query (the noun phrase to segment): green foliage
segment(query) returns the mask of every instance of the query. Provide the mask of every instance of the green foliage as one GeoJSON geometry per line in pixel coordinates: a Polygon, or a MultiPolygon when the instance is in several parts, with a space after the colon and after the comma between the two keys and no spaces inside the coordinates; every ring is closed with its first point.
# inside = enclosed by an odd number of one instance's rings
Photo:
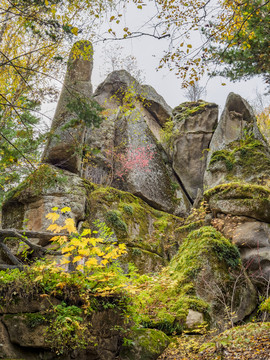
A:
{"type": "Polygon", "coordinates": [[[52,314],[49,325],[47,328],[45,337],[47,342],[52,350],[56,352],[56,354],[61,354],[69,352],[70,350],[81,349],[86,348],[89,343],[93,343],[94,340],[89,333],[86,320],[83,316],[83,310],[77,306],[72,305],[68,307],[66,303],[62,302],[62,304],[53,307],[51,311],[52,314]]]}
{"type": "Polygon", "coordinates": [[[270,315],[270,297],[269,297],[261,303],[260,308],[261,311],[265,311],[269,313],[270,315]]]}
{"type": "Polygon", "coordinates": [[[177,137],[179,134],[179,130],[176,129],[175,131],[174,127],[174,123],[172,119],[171,119],[166,122],[164,127],[161,132],[161,139],[172,151],[173,147],[173,143],[176,136],[177,137]]]}
{"type": "Polygon", "coordinates": [[[32,172],[40,158],[40,146],[45,140],[45,135],[39,123],[40,119],[33,115],[32,111],[37,110],[39,106],[34,102],[24,98],[21,99],[22,105],[20,109],[11,111],[7,114],[3,105],[0,106],[0,162],[0,206],[7,191],[18,184],[25,177],[32,172]],[[37,127],[39,127],[40,131],[37,131],[37,127]]]}
{"type": "Polygon", "coordinates": [[[261,0],[250,1],[246,0],[238,4],[231,1],[231,14],[227,14],[233,18],[234,22],[227,31],[226,25],[222,28],[220,23],[220,19],[216,22],[211,22],[210,30],[206,33],[211,33],[218,32],[222,29],[223,34],[213,37],[220,42],[210,48],[210,53],[219,65],[222,61],[225,65],[224,69],[218,72],[218,74],[228,77],[233,80],[244,78],[249,78],[255,75],[262,75],[268,84],[269,80],[270,64],[270,45],[269,41],[270,21],[269,3],[261,0]]]}
{"type": "Polygon", "coordinates": [[[63,130],[77,126],[79,124],[84,123],[88,127],[94,126],[95,127],[99,127],[103,119],[100,112],[104,109],[95,101],[81,95],[75,94],[66,105],[68,110],[69,110],[77,116],[65,124],[62,128],[63,130]]]}
{"type": "Polygon", "coordinates": [[[114,232],[107,226],[105,222],[101,222],[98,218],[97,220],[93,221],[94,226],[98,229],[98,233],[100,237],[104,239],[104,242],[115,242],[116,240],[114,232]]]}

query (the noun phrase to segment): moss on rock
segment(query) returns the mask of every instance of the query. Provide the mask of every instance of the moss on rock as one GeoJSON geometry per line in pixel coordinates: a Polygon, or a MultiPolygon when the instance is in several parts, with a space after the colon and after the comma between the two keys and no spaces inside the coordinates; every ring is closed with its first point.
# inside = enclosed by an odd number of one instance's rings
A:
{"type": "MultiPolygon", "coordinates": [[[[240,265],[241,261],[238,249],[227,239],[220,233],[211,226],[206,226],[190,233],[188,237],[182,243],[177,254],[170,263],[158,276],[154,277],[152,282],[148,283],[144,291],[138,296],[139,302],[143,304],[140,311],[143,324],[149,327],[159,329],[169,334],[176,332],[180,332],[186,327],[185,323],[189,309],[200,312],[204,314],[204,318],[208,323],[212,323],[216,321],[218,316],[220,318],[227,316],[222,301],[227,301],[228,306],[232,305],[233,311],[238,311],[240,307],[240,300],[242,291],[245,297],[253,298],[248,292],[243,289],[247,288],[251,293],[253,289],[250,283],[246,283],[245,275],[241,286],[236,290],[235,299],[231,298],[234,281],[234,277],[241,272],[240,265]],[[217,288],[224,290],[224,298],[221,302],[217,288]]],[[[243,310],[249,313],[250,309],[248,306],[243,310]]],[[[243,312],[241,308],[241,317],[243,312]]]]}
{"type": "Polygon", "coordinates": [[[183,219],[161,211],[155,210],[139,198],[129,193],[114,188],[101,186],[85,181],[85,187],[88,193],[87,216],[88,225],[92,228],[94,222],[98,219],[105,222],[114,232],[117,241],[124,242],[127,246],[130,253],[126,256],[128,260],[136,264],[141,272],[144,272],[144,268],[151,271],[156,271],[160,265],[164,265],[171,256],[170,249],[177,247],[179,237],[176,233],[175,229],[183,223],[183,219]],[[149,261],[145,261],[148,253],[149,257],[149,261]],[[154,264],[152,270],[150,264],[154,264]]]}
{"type": "Polygon", "coordinates": [[[228,183],[219,185],[205,192],[204,196],[208,203],[213,213],[220,213],[252,217],[258,220],[269,222],[270,220],[270,190],[265,186],[243,183],[237,183],[228,183]]]}
{"type": "Polygon", "coordinates": [[[144,329],[140,328],[142,329],[137,329],[133,331],[130,335],[131,340],[131,344],[122,347],[120,354],[120,360],[135,360],[139,359],[148,360],[155,360],[165,349],[169,345],[170,339],[162,331],[151,329],[144,329]]]}
{"type": "Polygon", "coordinates": [[[234,141],[225,148],[214,152],[211,157],[208,170],[211,172],[221,171],[226,173],[224,178],[228,181],[235,181],[243,180],[247,182],[264,184],[267,185],[270,172],[270,153],[268,148],[260,141],[255,139],[251,136],[245,138],[245,139],[234,141]],[[225,168],[221,166],[224,164],[225,168]]]}

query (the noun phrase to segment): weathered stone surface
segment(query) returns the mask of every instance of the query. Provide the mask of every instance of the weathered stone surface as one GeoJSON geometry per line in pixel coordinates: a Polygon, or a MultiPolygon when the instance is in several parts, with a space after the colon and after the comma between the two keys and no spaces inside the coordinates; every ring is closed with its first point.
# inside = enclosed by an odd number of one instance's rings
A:
{"type": "Polygon", "coordinates": [[[35,348],[42,348],[44,349],[49,348],[45,341],[45,337],[46,325],[41,325],[34,327],[36,328],[31,328],[27,322],[27,318],[23,315],[4,315],[2,320],[6,327],[9,335],[10,341],[14,344],[24,347],[35,348]]]}
{"type": "MultiPolygon", "coordinates": [[[[70,218],[74,218],[75,224],[85,220],[86,192],[82,179],[76,175],[68,171],[59,169],[51,165],[44,164],[20,184],[13,192],[3,205],[2,212],[2,228],[26,229],[36,231],[47,231],[48,227],[52,222],[45,216],[51,212],[53,207],[57,207],[61,209],[65,207],[70,207],[71,211],[67,213],[60,213],[59,224],[64,225],[65,219],[70,218]]],[[[27,248],[21,246],[19,239],[9,238],[4,241],[13,254],[17,255],[27,248]]],[[[50,246],[49,239],[35,238],[28,238],[32,243],[42,246],[50,246]]],[[[5,264],[9,260],[1,249],[0,256],[0,262],[5,264]]]]}
{"type": "Polygon", "coordinates": [[[189,309],[188,314],[186,318],[186,325],[187,329],[192,329],[199,325],[201,325],[204,323],[204,319],[203,314],[197,311],[196,311],[189,309]]]}
{"type": "Polygon", "coordinates": [[[206,192],[204,196],[209,203],[210,208],[213,214],[221,213],[226,214],[230,214],[236,216],[245,216],[266,222],[270,222],[270,191],[265,187],[257,185],[242,185],[238,183],[229,183],[220,185],[206,192]]]}
{"type": "Polygon", "coordinates": [[[163,332],[158,330],[152,329],[137,329],[130,334],[132,341],[132,345],[123,346],[120,352],[119,360],[156,360],[162,353],[169,344],[170,340],[163,332]]]}
{"type": "MultiPolygon", "coordinates": [[[[103,311],[95,312],[92,315],[89,324],[90,333],[93,340],[85,350],[77,349],[61,356],[51,352],[50,345],[46,340],[47,324],[35,324],[35,317],[39,316],[39,312],[19,314],[18,313],[5,315],[1,318],[0,325],[0,338],[1,342],[0,351],[0,355],[4,354],[3,358],[26,359],[36,360],[37,359],[52,359],[71,360],[69,359],[85,360],[89,359],[94,360],[114,360],[119,351],[121,340],[121,335],[119,328],[125,327],[124,318],[116,309],[108,309],[103,311]]],[[[19,305],[18,311],[21,309],[19,305]]]]}
{"type": "Polygon", "coordinates": [[[81,166],[81,156],[78,148],[83,143],[85,127],[80,123],[73,127],[63,129],[70,121],[77,117],[73,110],[68,108],[74,102],[78,103],[81,100],[86,101],[91,98],[92,93],[91,76],[93,64],[93,50],[90,41],[80,41],[74,44],[69,57],[67,71],[63,87],[52,124],[51,129],[51,137],[48,142],[43,155],[43,162],[51,164],[70,171],[74,173],[79,173],[81,166]]]}
{"type": "Polygon", "coordinates": [[[218,114],[218,106],[215,104],[207,103],[200,101],[195,103],[189,102],[181,104],[173,110],[173,124],[170,143],[171,143],[171,150],[168,151],[171,152],[173,161],[173,168],[182,182],[184,187],[191,198],[195,200],[198,189],[203,190],[203,178],[206,165],[206,160],[207,156],[206,151],[209,147],[210,142],[215,128],[217,124],[218,114]]]}
{"type": "Polygon", "coordinates": [[[159,95],[152,86],[148,85],[142,85],[141,88],[140,94],[144,101],[142,103],[148,112],[153,116],[160,126],[164,126],[165,124],[171,116],[172,114],[172,110],[168,104],[165,101],[162,96],[159,95]]]}
{"type": "MultiPolygon", "coordinates": [[[[8,332],[5,326],[1,320],[0,322],[0,358],[3,359],[16,359],[25,360],[23,359],[32,360],[37,360],[37,355],[28,350],[23,348],[19,348],[15,345],[11,343],[8,333],[8,332]]],[[[48,359],[49,360],[49,356],[48,359]]]]}
{"type": "Polygon", "coordinates": [[[175,190],[173,184],[177,179],[171,177],[166,166],[169,161],[167,156],[157,142],[160,138],[160,129],[166,118],[170,116],[170,109],[163,99],[150,87],[141,87],[135,79],[125,71],[112,72],[97,89],[94,95],[94,99],[105,108],[106,119],[103,126],[99,129],[92,129],[87,131],[85,143],[91,148],[101,151],[96,155],[92,156],[82,171],[84,177],[94,182],[115,187],[132,193],[140,197],[155,208],[179,215],[186,214],[190,206],[189,202],[178,183],[179,191],[175,190]]]}
{"type": "Polygon", "coordinates": [[[83,180],[76,175],[64,170],[62,170],[50,165],[43,165],[32,174],[17,188],[13,192],[3,206],[2,213],[2,227],[20,229],[24,226],[29,230],[45,231],[51,223],[45,216],[52,211],[51,209],[56,206],[60,208],[66,207],[70,207],[72,211],[67,214],[61,214],[63,222],[66,217],[72,217],[76,223],[85,218],[86,191],[83,184],[83,180]]]}
{"type": "Polygon", "coordinates": [[[21,299],[15,303],[13,302],[8,303],[6,306],[1,306],[0,309],[0,314],[14,314],[21,313],[19,314],[26,313],[33,313],[45,311],[53,305],[57,305],[61,303],[60,301],[54,298],[47,299],[47,297],[43,298],[33,299],[32,300],[26,299],[21,299]]]}
{"type": "MultiPolygon", "coordinates": [[[[214,134],[210,144],[210,150],[207,159],[207,171],[205,172],[204,183],[205,188],[207,189],[232,180],[226,178],[228,174],[228,167],[231,167],[223,156],[223,161],[213,161],[213,157],[220,155],[220,151],[224,150],[231,151],[230,147],[234,148],[238,146],[240,151],[241,142],[248,141],[248,142],[256,140],[261,143],[261,146],[267,146],[257,126],[256,118],[252,109],[246,101],[240,96],[233,93],[230,93],[227,99],[223,113],[214,134]]],[[[241,162],[236,170],[235,168],[235,174],[241,175],[246,169],[241,169],[241,162]]],[[[266,150],[262,152],[267,158],[268,165],[270,156],[264,152],[270,152],[266,150]]],[[[252,167],[250,172],[246,174],[248,178],[252,173],[252,167]]],[[[248,150],[252,150],[251,146],[248,150]]],[[[239,154],[235,154],[236,158],[239,154]]],[[[254,155],[258,157],[258,153],[254,155]]]]}
{"type": "Polygon", "coordinates": [[[250,276],[251,281],[257,285],[259,283],[266,284],[270,278],[270,224],[259,221],[255,221],[251,218],[226,216],[222,219],[215,220],[221,227],[221,231],[228,234],[234,244],[238,246],[241,256],[241,258],[250,276]]]}

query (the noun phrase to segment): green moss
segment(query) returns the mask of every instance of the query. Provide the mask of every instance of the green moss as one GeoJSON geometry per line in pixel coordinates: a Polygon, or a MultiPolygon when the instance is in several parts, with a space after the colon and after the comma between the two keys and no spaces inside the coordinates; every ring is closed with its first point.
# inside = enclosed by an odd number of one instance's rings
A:
{"type": "Polygon", "coordinates": [[[127,227],[126,223],[122,220],[122,217],[120,212],[115,210],[111,210],[106,213],[106,218],[113,229],[117,229],[118,230],[126,233],[127,231],[127,227]]]}
{"type": "Polygon", "coordinates": [[[215,104],[208,103],[201,100],[200,100],[196,102],[185,102],[176,107],[173,111],[174,119],[177,121],[181,121],[184,119],[188,117],[192,117],[205,111],[207,109],[205,108],[216,106],[215,104]]]}
{"type": "Polygon", "coordinates": [[[209,319],[209,304],[197,295],[197,280],[204,269],[205,263],[209,264],[213,278],[220,282],[224,285],[230,278],[228,274],[228,268],[237,270],[240,263],[240,255],[238,249],[220,233],[211,226],[205,226],[198,230],[192,231],[180,246],[179,251],[166,268],[158,275],[154,279],[152,284],[148,284],[148,288],[139,295],[139,300],[142,304],[140,308],[143,325],[160,329],[166,333],[179,332],[184,327],[189,308],[190,309],[204,313],[205,319],[209,319]]]}
{"type": "Polygon", "coordinates": [[[133,215],[134,211],[133,207],[130,205],[123,205],[123,209],[127,214],[132,215],[133,215]]]}
{"type": "MultiPolygon", "coordinates": [[[[127,192],[121,191],[114,188],[100,186],[85,181],[85,185],[88,193],[88,204],[87,208],[90,210],[87,216],[89,220],[90,226],[96,219],[97,215],[101,221],[105,221],[107,225],[113,229],[119,242],[125,242],[130,248],[139,248],[149,252],[153,252],[155,256],[158,254],[166,259],[167,255],[165,254],[171,245],[174,245],[177,240],[177,236],[175,230],[184,220],[178,217],[154,209],[139,198],[127,192]]],[[[140,257],[136,257],[138,261],[140,257]]]]}
{"type": "Polygon", "coordinates": [[[130,342],[127,346],[123,346],[120,352],[120,359],[131,360],[143,359],[147,360],[157,358],[164,350],[168,346],[170,339],[162,332],[157,330],[151,329],[145,329],[139,328],[141,329],[135,329],[129,334],[130,342]]]}
{"type": "Polygon", "coordinates": [[[229,195],[229,198],[245,199],[249,199],[258,198],[262,199],[264,198],[269,199],[270,195],[270,192],[268,188],[264,186],[251,184],[246,184],[235,182],[230,183],[222,184],[210,189],[204,193],[204,196],[207,201],[213,196],[217,195],[221,197],[226,197],[226,195],[229,195]]]}
{"type": "Polygon", "coordinates": [[[188,234],[190,232],[199,228],[203,225],[204,221],[202,220],[197,220],[199,221],[192,222],[186,225],[184,225],[176,229],[177,232],[181,234],[188,234]]]}
{"type": "Polygon", "coordinates": [[[24,314],[26,323],[29,328],[34,329],[39,326],[48,324],[48,319],[45,315],[38,312],[36,313],[26,313],[24,314]]]}
{"type": "Polygon", "coordinates": [[[212,155],[209,166],[209,171],[211,171],[214,164],[220,162],[225,164],[227,172],[226,179],[228,180],[249,178],[250,176],[254,176],[254,182],[260,179],[270,175],[270,154],[268,150],[259,140],[255,140],[253,137],[249,136],[243,140],[235,141],[229,144],[226,149],[216,151],[212,155]]]}

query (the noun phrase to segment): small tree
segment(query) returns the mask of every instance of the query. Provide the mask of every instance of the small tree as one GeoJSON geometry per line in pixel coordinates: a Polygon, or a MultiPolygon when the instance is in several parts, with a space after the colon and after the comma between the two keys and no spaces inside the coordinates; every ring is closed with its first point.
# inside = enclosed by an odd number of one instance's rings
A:
{"type": "Polygon", "coordinates": [[[201,86],[200,86],[198,81],[194,82],[193,83],[193,84],[187,87],[184,91],[184,96],[190,101],[195,102],[201,99],[202,96],[206,96],[206,91],[205,87],[201,86]]]}

